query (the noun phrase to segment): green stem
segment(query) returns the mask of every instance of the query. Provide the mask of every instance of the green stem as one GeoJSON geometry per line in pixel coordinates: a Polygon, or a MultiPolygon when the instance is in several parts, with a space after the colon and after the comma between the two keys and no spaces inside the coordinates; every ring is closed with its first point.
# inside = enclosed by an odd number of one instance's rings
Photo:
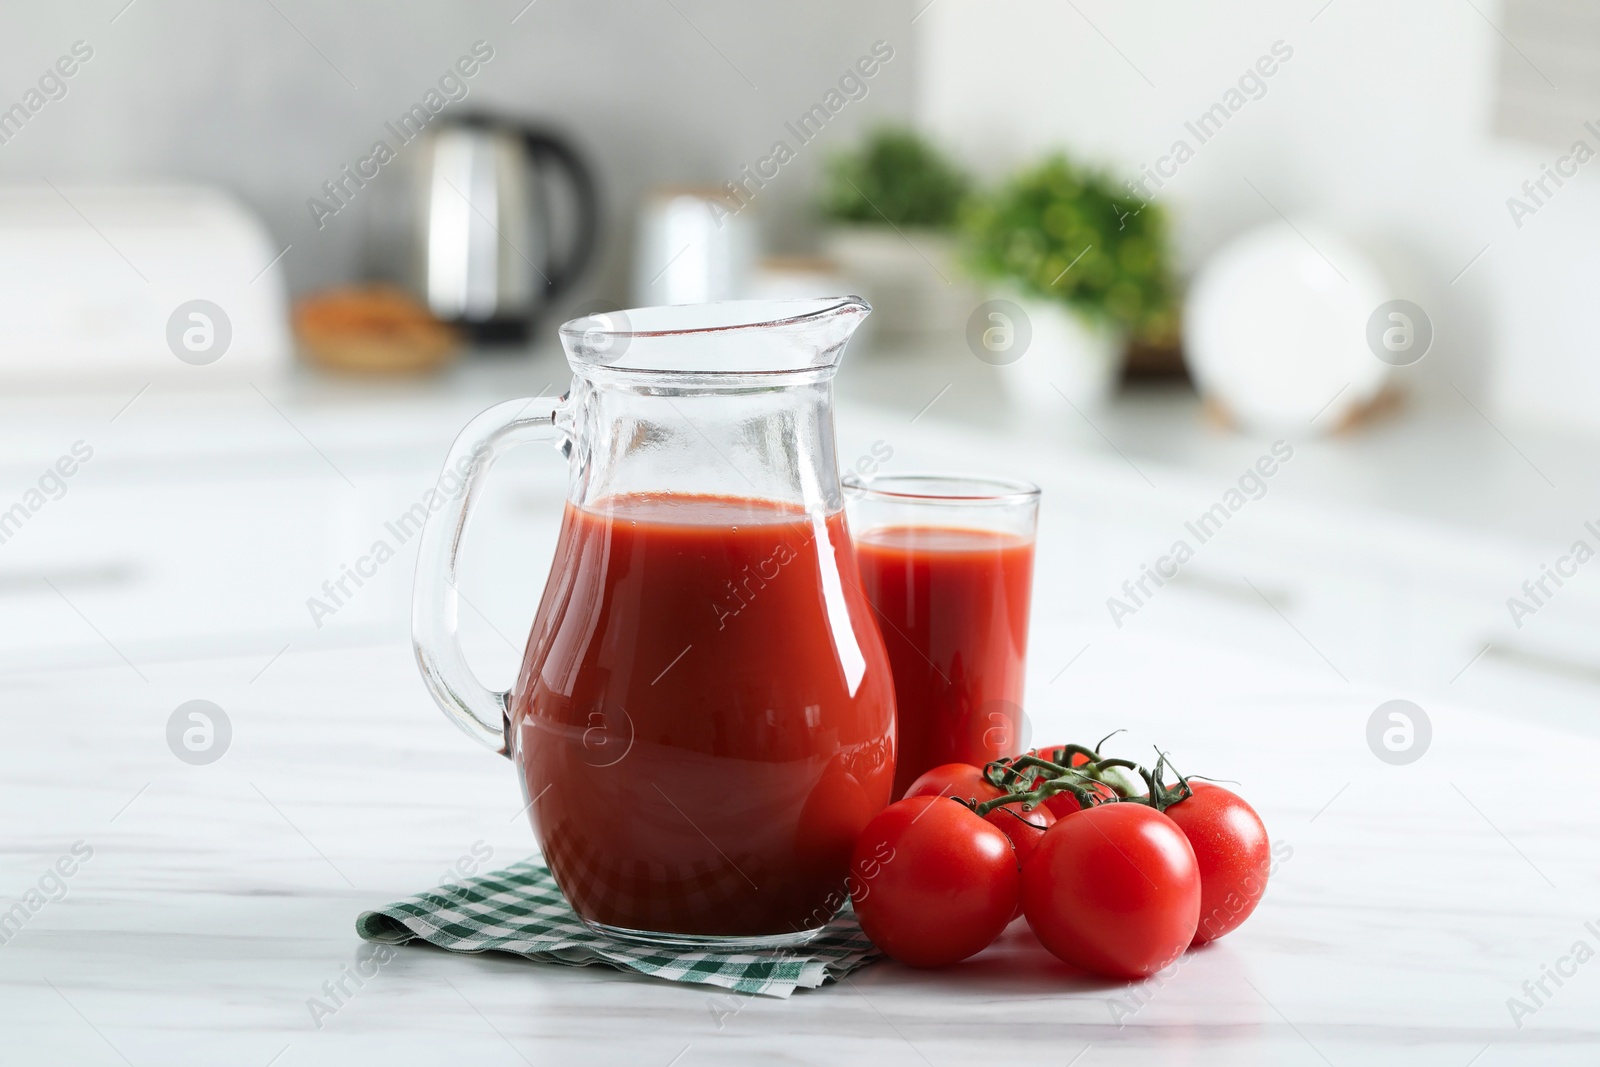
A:
{"type": "Polygon", "coordinates": [[[974,805],[974,811],[981,816],[1006,805],[1021,802],[1025,809],[1031,809],[1049,797],[1064,792],[1072,793],[1082,807],[1089,807],[1103,799],[1093,788],[1098,783],[1074,769],[1061,767],[1036,757],[1025,757],[1017,759],[1018,765],[1024,760],[1034,760],[1028,766],[1042,766],[1054,768],[1061,774],[1041,779],[1030,789],[1016,790],[974,805]]]}
{"type": "Polygon", "coordinates": [[[1028,754],[992,761],[984,766],[982,777],[1002,795],[979,803],[974,797],[959,800],[981,816],[1018,802],[1028,811],[1053,795],[1071,793],[1082,809],[1113,802],[1141,803],[1162,811],[1194,795],[1188,779],[1174,768],[1165,753],[1156,748],[1158,758],[1153,771],[1129,759],[1100,757],[1098,750],[1116,731],[1093,748],[1070,743],[1047,750],[1045,755],[1028,754]],[[1106,775],[1111,770],[1131,771],[1139,775],[1147,789],[1145,795],[1137,795],[1124,775],[1106,775]],[[1176,785],[1169,787],[1163,782],[1169,769],[1179,778],[1176,785]],[[1073,758],[1084,757],[1085,762],[1073,767],[1073,758]]]}

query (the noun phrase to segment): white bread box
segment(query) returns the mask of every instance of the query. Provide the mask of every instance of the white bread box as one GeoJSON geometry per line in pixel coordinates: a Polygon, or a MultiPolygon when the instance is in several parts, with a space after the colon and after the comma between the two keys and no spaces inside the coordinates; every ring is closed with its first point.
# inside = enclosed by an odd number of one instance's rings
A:
{"type": "Polygon", "coordinates": [[[0,385],[86,388],[174,380],[205,384],[271,377],[288,368],[292,357],[281,252],[259,220],[230,196],[213,188],[193,186],[78,186],[49,184],[0,187],[0,385]]]}

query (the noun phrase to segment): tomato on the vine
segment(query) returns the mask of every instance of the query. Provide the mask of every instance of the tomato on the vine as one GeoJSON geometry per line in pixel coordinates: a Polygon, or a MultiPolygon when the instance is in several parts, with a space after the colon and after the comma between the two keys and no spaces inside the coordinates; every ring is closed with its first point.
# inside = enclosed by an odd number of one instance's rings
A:
{"type": "MultiPolygon", "coordinates": [[[[1081,810],[1082,806],[1072,792],[1060,792],[1044,799],[1039,806],[1049,811],[1057,820],[1081,810]]],[[[1028,755],[1055,762],[1054,755],[1064,752],[1066,745],[1051,745],[1031,749],[1028,755]]],[[[1091,762],[1090,756],[1081,751],[1067,754],[1062,765],[1079,769],[1091,762]]],[[[1104,800],[1116,799],[1116,792],[1108,783],[1094,782],[1086,787],[1104,800]]],[[[1032,775],[1039,775],[1039,771],[1033,770],[1032,775]]]]}
{"type": "MultiPolygon", "coordinates": [[[[1048,760],[1052,759],[1052,754],[1067,747],[1063,744],[1038,747],[1029,750],[1028,754],[1048,760]]],[[[1071,767],[1077,767],[1082,766],[1090,762],[1090,757],[1082,752],[1076,752],[1071,754],[1068,760],[1064,765],[1071,767]]]]}
{"type": "Polygon", "coordinates": [[[942,796],[972,800],[980,802],[1000,797],[1003,793],[984,778],[982,768],[964,763],[947,763],[930,769],[917,778],[908,788],[902,799],[923,796],[942,796]]]}
{"type": "Polygon", "coordinates": [[[1253,912],[1264,893],[1271,864],[1271,845],[1263,823],[1248,803],[1224,787],[1190,779],[1191,796],[1167,808],[1165,814],[1174,821],[1187,838],[1196,856],[1201,884],[1200,917],[1194,940],[1196,944],[1211,941],[1236,929],[1253,912]]]}
{"type": "MultiPolygon", "coordinates": [[[[1055,823],[1056,817],[1043,806],[1024,811],[1021,802],[1013,802],[990,810],[983,816],[986,821],[1000,829],[1011,842],[1019,870],[1035,849],[1049,827],[1055,823]]],[[[1013,920],[1022,914],[1020,894],[1013,910],[1013,920]]]]}
{"type": "Polygon", "coordinates": [[[959,802],[936,796],[916,796],[888,806],[868,823],[857,842],[852,856],[850,888],[856,915],[866,936],[890,957],[912,966],[937,967],[955,963],[987,947],[1014,918],[1020,877],[1012,845],[1005,834],[959,802]]]}
{"type": "MultiPolygon", "coordinates": [[[[1049,811],[1058,821],[1081,810],[1081,806],[1077,798],[1070,792],[1058,792],[1044,799],[1040,806],[1049,811]]],[[[1105,801],[1115,800],[1116,794],[1111,786],[1100,782],[1096,782],[1087,787],[1105,801]]]]}
{"type": "Polygon", "coordinates": [[[1049,827],[1056,822],[1056,816],[1043,806],[1024,811],[1021,802],[1013,802],[991,810],[983,817],[986,821],[1000,829],[1010,841],[1015,853],[1019,868],[1033,852],[1049,827]]]}
{"type": "Polygon", "coordinates": [[[1065,961],[1093,973],[1129,979],[1144,978],[1174,961],[1192,942],[1200,915],[1201,883],[1194,851],[1176,823],[1151,807],[1133,802],[1099,805],[1059,821],[1047,831],[1023,867],[1021,890],[1022,907],[1030,926],[1046,949],[1065,961]]]}

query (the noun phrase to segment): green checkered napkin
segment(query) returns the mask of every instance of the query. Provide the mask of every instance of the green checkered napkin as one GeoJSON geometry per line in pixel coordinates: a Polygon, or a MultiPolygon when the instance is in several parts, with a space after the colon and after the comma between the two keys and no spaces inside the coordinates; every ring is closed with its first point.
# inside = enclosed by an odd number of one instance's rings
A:
{"type": "Polygon", "coordinates": [[[642,946],[606,937],[584,925],[560,892],[542,859],[536,856],[499,871],[428,891],[360,915],[355,926],[363,940],[400,945],[419,939],[448,950],[462,952],[503,951],[546,962],[576,966],[600,964],[673,981],[708,984],[741,993],[787,997],[797,988],[814,988],[844,976],[881,956],[862,933],[849,906],[814,939],[796,948],[735,953],[642,946]]]}

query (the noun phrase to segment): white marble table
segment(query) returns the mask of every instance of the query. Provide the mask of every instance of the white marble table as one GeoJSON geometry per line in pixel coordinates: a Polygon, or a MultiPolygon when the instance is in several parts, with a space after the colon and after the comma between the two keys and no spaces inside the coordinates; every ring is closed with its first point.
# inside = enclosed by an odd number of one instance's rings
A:
{"type": "Polygon", "coordinates": [[[184,1065],[624,1063],[634,1067],[759,1062],[965,1065],[1002,1054],[1030,1064],[1424,1064],[1445,1067],[1594,1063],[1600,1060],[1600,962],[1587,961],[1518,1029],[1506,1002],[1583,940],[1600,949],[1598,741],[1447,706],[1429,706],[1435,740],[1422,760],[1400,768],[1378,761],[1364,741],[1368,715],[1391,694],[1362,690],[1321,673],[1132,633],[1099,641],[1063,671],[1083,637],[1045,622],[1036,636],[1032,709],[1037,737],[1090,737],[1120,724],[1183,755],[1185,767],[1241,780],[1276,838],[1292,847],[1258,913],[1242,930],[1188,959],[1167,982],[1140,990],[1076,976],[1040,950],[1022,925],[966,965],[929,974],[881,962],[844,983],[782,1001],[751,998],[723,1017],[710,989],[491,956],[463,957],[424,947],[405,949],[318,1028],[306,1003],[355,959],[357,912],[439,882],[447,866],[476,849],[506,863],[532,850],[511,769],[450,727],[427,701],[405,646],[291,651],[269,665],[265,656],[12,673],[0,678],[0,907],[20,897],[81,841],[94,853],[0,950],[0,1064],[184,1065]],[[172,709],[193,698],[212,699],[229,713],[234,739],[219,762],[193,767],[175,759],[163,736],[172,709]]]}

